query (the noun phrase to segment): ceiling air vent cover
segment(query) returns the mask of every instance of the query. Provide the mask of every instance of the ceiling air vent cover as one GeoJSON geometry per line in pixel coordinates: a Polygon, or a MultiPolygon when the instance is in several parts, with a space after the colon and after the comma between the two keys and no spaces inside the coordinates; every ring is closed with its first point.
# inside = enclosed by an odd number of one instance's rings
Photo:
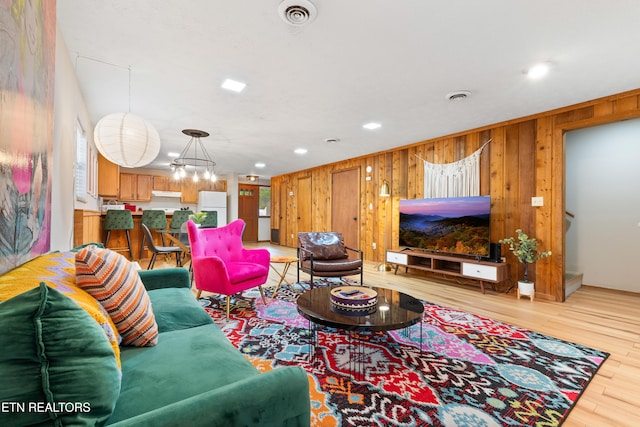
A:
{"type": "Polygon", "coordinates": [[[278,7],[279,14],[284,21],[291,25],[299,27],[307,24],[311,22],[315,19],[317,12],[316,8],[309,0],[283,0],[278,7]]]}

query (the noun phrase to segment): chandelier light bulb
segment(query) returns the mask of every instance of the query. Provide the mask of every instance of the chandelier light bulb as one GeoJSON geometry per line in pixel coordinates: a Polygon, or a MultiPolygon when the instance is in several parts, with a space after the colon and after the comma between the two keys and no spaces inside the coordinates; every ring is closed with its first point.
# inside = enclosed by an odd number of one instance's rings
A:
{"type": "Polygon", "coordinates": [[[181,168],[180,171],[180,177],[185,177],[186,175],[186,173],[185,168],[181,168]]]}
{"type": "Polygon", "coordinates": [[[194,182],[198,182],[199,180],[199,178],[197,172],[194,172],[193,179],[194,182]]]}
{"type": "Polygon", "coordinates": [[[210,178],[211,182],[216,182],[217,180],[217,178],[215,174],[216,173],[212,173],[210,178]]]}
{"type": "Polygon", "coordinates": [[[206,179],[210,179],[211,174],[210,173],[208,169],[207,169],[204,174],[204,178],[206,179]]]}
{"type": "Polygon", "coordinates": [[[181,178],[180,171],[177,169],[176,169],[173,175],[175,180],[179,180],[181,178]]]}

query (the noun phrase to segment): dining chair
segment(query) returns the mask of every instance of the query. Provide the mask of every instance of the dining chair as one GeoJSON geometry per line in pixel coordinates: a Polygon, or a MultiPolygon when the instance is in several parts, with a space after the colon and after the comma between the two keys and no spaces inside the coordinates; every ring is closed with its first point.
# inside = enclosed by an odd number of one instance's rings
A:
{"type": "MultiPolygon", "coordinates": [[[[141,225],[145,225],[151,230],[163,230],[167,228],[167,223],[166,214],[164,210],[154,209],[143,210],[141,221],[141,225]]],[[[140,257],[142,260],[146,240],[147,236],[143,233],[140,251],[140,257]]],[[[162,246],[165,246],[165,241],[164,236],[165,235],[161,234],[162,246]]]]}
{"type": "Polygon", "coordinates": [[[183,249],[177,246],[156,246],[151,233],[150,229],[144,224],[141,225],[145,236],[149,241],[148,248],[152,253],[152,256],[149,263],[147,270],[153,269],[156,259],[159,254],[166,255],[175,254],[176,260],[176,266],[181,268],[182,264],[182,256],[183,249]]]}

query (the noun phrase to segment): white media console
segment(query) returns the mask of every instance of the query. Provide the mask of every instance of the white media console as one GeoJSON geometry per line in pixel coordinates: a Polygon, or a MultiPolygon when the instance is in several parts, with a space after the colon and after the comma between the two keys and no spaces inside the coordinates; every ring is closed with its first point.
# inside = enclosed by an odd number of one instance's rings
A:
{"type": "Polygon", "coordinates": [[[394,273],[397,274],[399,266],[404,266],[407,273],[409,268],[430,272],[476,280],[478,280],[483,293],[485,292],[484,283],[487,282],[493,286],[509,279],[509,267],[507,263],[502,262],[478,261],[468,257],[458,256],[451,254],[444,255],[431,252],[411,249],[392,251],[386,251],[386,262],[395,265],[395,269],[394,273]]]}

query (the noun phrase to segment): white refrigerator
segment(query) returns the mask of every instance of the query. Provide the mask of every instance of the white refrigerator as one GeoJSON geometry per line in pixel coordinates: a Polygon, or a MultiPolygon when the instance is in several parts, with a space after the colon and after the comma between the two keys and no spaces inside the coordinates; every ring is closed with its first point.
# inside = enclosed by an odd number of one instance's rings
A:
{"type": "Polygon", "coordinates": [[[203,191],[198,192],[198,203],[197,208],[198,212],[205,211],[217,211],[217,226],[219,227],[227,224],[227,192],[203,191]]]}

